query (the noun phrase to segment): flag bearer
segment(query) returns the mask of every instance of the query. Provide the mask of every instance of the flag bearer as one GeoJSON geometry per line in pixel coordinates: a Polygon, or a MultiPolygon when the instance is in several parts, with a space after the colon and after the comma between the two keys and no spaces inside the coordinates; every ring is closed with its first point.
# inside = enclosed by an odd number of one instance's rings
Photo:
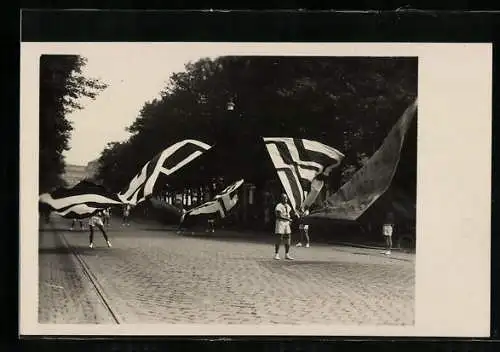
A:
{"type": "Polygon", "coordinates": [[[275,251],[275,255],[274,259],[279,260],[279,251],[281,243],[284,243],[285,249],[285,259],[293,260],[289,253],[291,242],[291,220],[292,222],[291,213],[292,209],[288,202],[288,198],[286,194],[282,194],[280,202],[277,205],[275,209],[276,220],[275,229],[276,238],[275,251]]]}
{"type": "Polygon", "coordinates": [[[89,228],[90,232],[89,239],[90,244],[89,245],[90,248],[93,248],[93,245],[94,227],[97,227],[101,231],[104,238],[106,242],[108,247],[111,247],[111,244],[106,233],[102,219],[103,215],[101,211],[98,212],[98,213],[90,217],[89,222],[89,228]]]}

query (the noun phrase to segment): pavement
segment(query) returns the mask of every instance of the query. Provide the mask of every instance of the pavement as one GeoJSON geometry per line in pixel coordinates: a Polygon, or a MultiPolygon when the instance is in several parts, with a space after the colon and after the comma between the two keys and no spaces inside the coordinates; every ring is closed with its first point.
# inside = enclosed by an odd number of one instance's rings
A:
{"type": "Polygon", "coordinates": [[[414,318],[415,254],[395,252],[390,256],[383,255],[379,249],[314,244],[309,248],[292,248],[293,261],[273,259],[273,234],[266,239],[232,235],[230,231],[211,233],[188,232],[180,235],[172,228],[149,221],[131,223],[130,227],[121,227],[116,220],[108,232],[113,247],[108,249],[99,231],[94,236],[95,249],[88,248],[88,232],[68,231],[71,221],[54,218],[51,225],[43,225],[40,231],[39,268],[39,322],[44,323],[125,323],[142,324],[146,323],[299,324],[413,325],[414,318]]]}

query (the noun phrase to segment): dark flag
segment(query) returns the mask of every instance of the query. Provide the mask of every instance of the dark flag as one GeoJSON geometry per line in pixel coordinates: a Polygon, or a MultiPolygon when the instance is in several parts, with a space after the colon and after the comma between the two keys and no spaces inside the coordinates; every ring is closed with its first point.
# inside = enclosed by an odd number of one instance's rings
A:
{"type": "Polygon", "coordinates": [[[381,196],[386,192],[391,184],[399,163],[402,149],[406,134],[417,111],[418,101],[416,99],[406,110],[390,131],[380,147],[366,163],[355,173],[351,179],[347,182],[334,194],[327,198],[323,207],[311,213],[309,216],[313,218],[322,218],[342,220],[356,220],[381,196]]]}
{"type": "Polygon", "coordinates": [[[328,176],[333,168],[339,166],[344,157],[342,153],[336,149],[316,141],[281,137],[271,138],[266,137],[264,140],[267,150],[276,169],[280,180],[294,210],[298,211],[306,206],[310,206],[315,200],[324,183],[323,177],[328,176]]]}
{"type": "Polygon", "coordinates": [[[85,180],[70,188],[60,188],[50,193],[43,193],[39,198],[40,203],[63,217],[80,219],[88,217],[101,210],[111,206],[122,205],[122,201],[114,194],[107,191],[104,187],[85,180]]]}
{"type": "Polygon", "coordinates": [[[144,200],[154,192],[157,181],[160,176],[169,176],[198,157],[211,148],[211,146],[196,140],[189,139],[181,141],[167,148],[158,154],[151,160],[143,166],[142,170],[131,180],[127,189],[119,193],[118,197],[125,203],[136,205],[144,200]]]}

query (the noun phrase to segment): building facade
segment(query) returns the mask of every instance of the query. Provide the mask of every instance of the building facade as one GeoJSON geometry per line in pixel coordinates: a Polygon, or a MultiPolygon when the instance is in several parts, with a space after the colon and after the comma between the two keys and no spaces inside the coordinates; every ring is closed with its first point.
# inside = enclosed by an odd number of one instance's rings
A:
{"type": "Polygon", "coordinates": [[[63,180],[67,183],[67,187],[72,187],[74,186],[81,181],[86,178],[87,173],[86,172],[86,167],[84,166],[70,164],[66,164],[64,173],[62,176],[63,180]]]}

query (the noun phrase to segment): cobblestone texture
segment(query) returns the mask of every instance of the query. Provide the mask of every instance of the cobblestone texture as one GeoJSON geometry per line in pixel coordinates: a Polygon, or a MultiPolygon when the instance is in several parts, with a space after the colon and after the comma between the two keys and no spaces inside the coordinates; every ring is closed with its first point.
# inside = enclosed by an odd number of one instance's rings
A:
{"type": "Polygon", "coordinates": [[[40,320],[54,322],[110,322],[108,316],[79,269],[58,238],[62,235],[85,262],[99,282],[113,309],[124,323],[214,323],[237,324],[275,323],[298,324],[364,324],[405,325],[414,323],[414,255],[400,252],[388,258],[377,250],[345,247],[319,246],[291,249],[296,261],[274,260],[272,245],[264,243],[237,241],[187,235],[180,236],[173,232],[142,224],[133,224],[128,228],[113,228],[108,232],[114,248],[107,249],[99,232],[95,234],[95,249],[87,248],[88,233],[40,231],[40,320]]]}
{"type": "Polygon", "coordinates": [[[91,324],[96,323],[112,323],[113,321],[107,310],[103,306],[96,293],[94,288],[84,276],[82,269],[61,239],[59,233],[50,231],[51,232],[40,232],[39,257],[39,291],[38,310],[40,323],[62,323],[66,324],[81,323],[91,324]]]}

